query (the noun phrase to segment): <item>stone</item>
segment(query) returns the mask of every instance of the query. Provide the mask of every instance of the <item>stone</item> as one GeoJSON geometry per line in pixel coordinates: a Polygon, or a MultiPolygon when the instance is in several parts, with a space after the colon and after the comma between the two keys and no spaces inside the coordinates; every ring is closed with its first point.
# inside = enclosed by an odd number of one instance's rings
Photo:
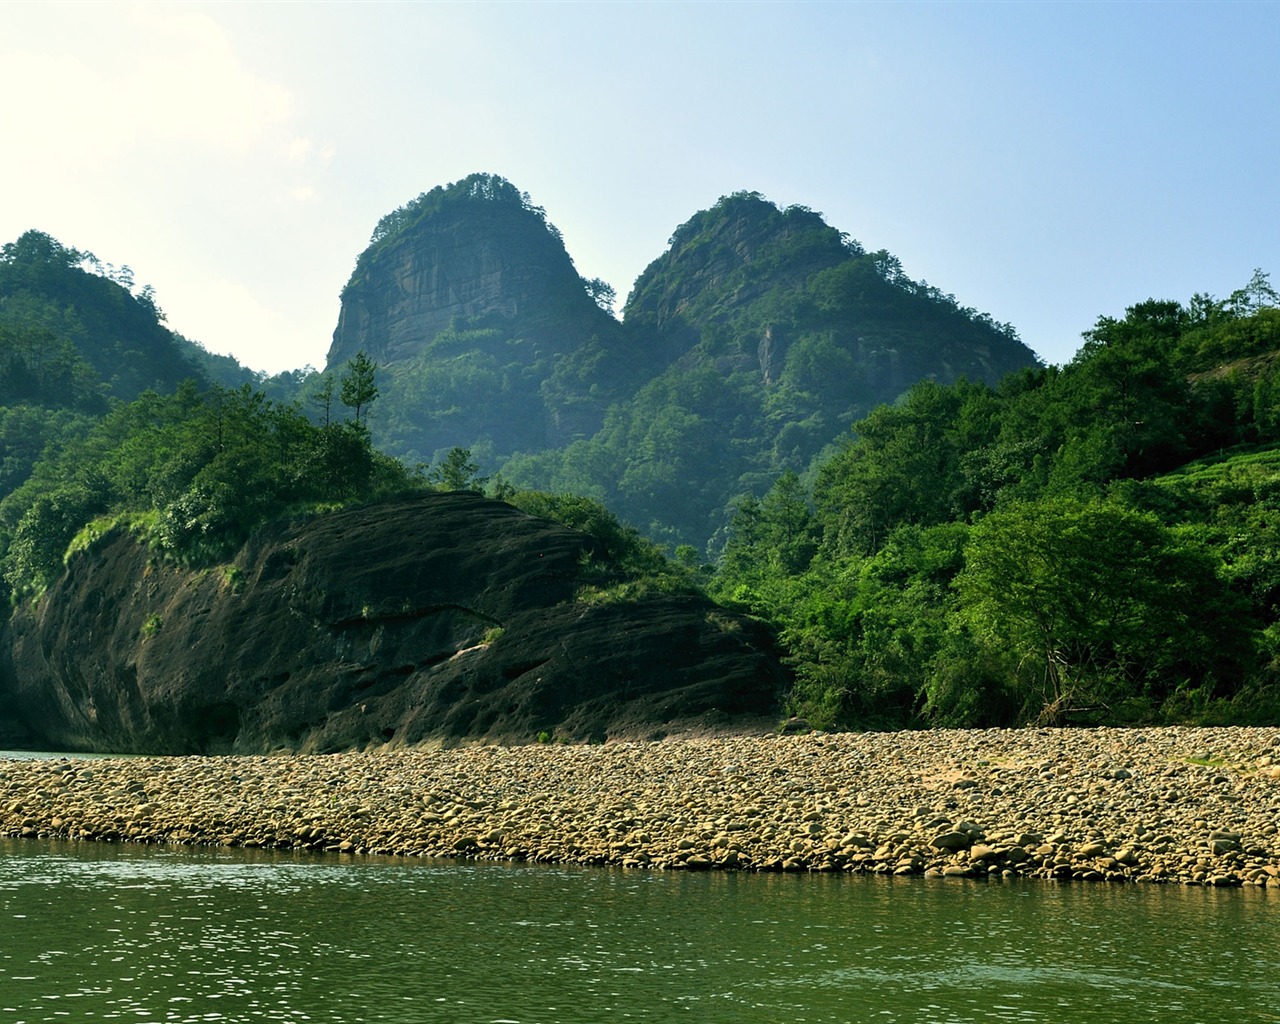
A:
{"type": "Polygon", "coordinates": [[[605,550],[593,537],[471,492],[427,493],[262,527],[234,560],[245,582],[234,594],[219,574],[153,565],[151,552],[126,529],[114,531],[75,558],[39,604],[16,607],[6,629],[0,693],[48,748],[185,754],[315,752],[430,741],[532,742],[541,732],[582,741],[730,724],[775,715],[785,677],[770,629],[694,595],[657,594],[631,602],[578,602],[586,562],[599,562],[605,550]],[[149,608],[165,606],[165,628],[148,637],[143,658],[136,644],[149,608]],[[93,622],[93,641],[85,642],[84,622],[93,622]]]}
{"type": "Polygon", "coordinates": [[[953,851],[967,849],[973,844],[973,839],[969,833],[962,831],[950,831],[939,835],[930,840],[930,845],[936,849],[953,851]]]}
{"type": "MultiPolygon", "coordinates": [[[[1117,801],[1111,786],[1080,789],[1075,774],[1045,787],[1039,771],[1010,786],[1010,800],[983,804],[989,839],[958,829],[922,829],[937,814],[921,814],[921,779],[952,763],[966,733],[849,734],[813,739],[759,735],[586,745],[470,746],[454,749],[353,752],[326,757],[192,757],[95,761],[96,780],[60,787],[58,780],[80,778],[47,762],[0,761],[0,835],[309,849],[344,856],[372,853],[682,869],[777,870],[942,876],[944,868],[982,878],[1022,877],[1280,887],[1280,839],[1276,837],[1273,782],[1252,771],[1238,781],[1250,809],[1225,817],[1214,790],[1202,785],[1184,807],[1170,808],[1158,800],[1160,773],[1135,754],[1134,793],[1149,799],[1117,801]],[[1066,818],[1072,832],[1057,828],[1065,793],[1074,789],[1089,811],[1066,818]],[[809,838],[799,818],[820,808],[829,838],[809,838]],[[1045,855],[1008,844],[1012,838],[1037,838],[1044,833],[1073,841],[1038,845],[1045,855]],[[714,773],[726,761],[751,766],[732,787],[714,773]],[[951,830],[971,844],[944,851],[930,841],[951,830]],[[156,812],[144,821],[136,819],[141,780],[156,812]],[[1115,839],[1117,850],[1086,859],[1080,851],[1115,839]],[[1233,843],[1239,836],[1239,848],[1214,855],[1211,842],[1233,843]],[[439,808],[438,821],[419,817],[426,806],[439,808]]],[[[1114,749],[1111,730],[1078,730],[1067,735],[1083,766],[1101,761],[1086,752],[1102,744],[1114,749]]],[[[1032,758],[1042,742],[1035,733],[1013,732],[1001,754],[1032,758]]],[[[1233,758],[1248,764],[1252,730],[1226,730],[1233,758]]],[[[1158,765],[1182,756],[1163,742],[1149,745],[1158,765]]],[[[945,801],[949,782],[934,791],[945,801]]],[[[1153,736],[1182,736],[1174,729],[1153,736]]]]}

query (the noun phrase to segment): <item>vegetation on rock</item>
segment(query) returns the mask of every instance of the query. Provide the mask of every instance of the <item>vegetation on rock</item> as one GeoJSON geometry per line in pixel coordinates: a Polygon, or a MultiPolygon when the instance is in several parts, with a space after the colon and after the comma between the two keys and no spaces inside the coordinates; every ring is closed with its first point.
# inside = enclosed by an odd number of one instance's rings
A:
{"type": "MultiPolygon", "coordinates": [[[[609,285],[580,278],[545,213],[504,179],[480,174],[422,195],[380,222],[347,287],[327,374],[306,369],[268,379],[170,333],[150,289],[136,290],[131,275],[35,231],[0,249],[0,571],[9,597],[39,594],[62,575],[65,559],[130,529],[168,560],[193,568],[228,561],[264,523],[426,489],[481,491],[591,537],[573,571],[573,600],[585,616],[710,595],[778,627],[795,673],[789,710],[822,727],[1181,721],[1280,722],[1280,298],[1262,271],[1226,299],[1149,300],[1098,321],[1065,367],[1040,367],[1011,330],[905,273],[889,252],[869,252],[803,207],[780,209],[753,192],[730,195],[677,229],[667,253],[641,274],[618,322],[609,285]]],[[[159,641],[179,628],[166,614],[132,632],[159,641]]],[[[232,565],[222,578],[238,594],[245,571],[232,565]]]]}

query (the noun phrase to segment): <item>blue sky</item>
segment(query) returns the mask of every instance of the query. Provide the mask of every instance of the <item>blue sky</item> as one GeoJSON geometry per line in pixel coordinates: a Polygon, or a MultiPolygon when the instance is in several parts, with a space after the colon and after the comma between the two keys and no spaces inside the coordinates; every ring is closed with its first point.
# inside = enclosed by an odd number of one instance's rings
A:
{"type": "Polygon", "coordinates": [[[582,274],[607,279],[623,297],[679,224],[729,191],[754,190],[782,205],[805,204],[870,248],[895,252],[907,272],[1012,325],[1048,363],[1068,360],[1093,322],[1144,299],[1230,294],[1259,266],[1280,281],[1280,73],[1280,3],[600,3],[0,4],[0,140],[0,242],[33,227],[134,271],[139,284],[151,283],[173,329],[261,370],[321,365],[338,315],[338,294],[379,216],[430,188],[481,170],[504,175],[548,211],[582,274]]]}

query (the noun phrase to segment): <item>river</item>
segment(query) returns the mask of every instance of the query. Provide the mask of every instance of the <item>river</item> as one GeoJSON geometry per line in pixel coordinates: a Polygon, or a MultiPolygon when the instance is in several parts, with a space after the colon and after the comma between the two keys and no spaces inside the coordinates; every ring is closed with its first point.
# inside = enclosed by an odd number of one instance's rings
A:
{"type": "Polygon", "coordinates": [[[1175,1022],[1280,1021],[1280,894],[1275,891],[802,875],[693,874],[327,856],[224,849],[0,840],[0,1020],[13,1024],[47,1021],[281,1022],[527,1024],[616,1021],[781,1022],[1175,1022]]]}

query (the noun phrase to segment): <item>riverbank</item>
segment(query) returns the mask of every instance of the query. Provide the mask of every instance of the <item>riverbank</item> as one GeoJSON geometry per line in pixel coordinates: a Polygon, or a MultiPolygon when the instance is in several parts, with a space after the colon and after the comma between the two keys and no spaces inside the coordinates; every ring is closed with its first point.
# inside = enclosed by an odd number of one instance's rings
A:
{"type": "Polygon", "coordinates": [[[1280,887],[1280,729],[1276,728],[1167,728],[1130,730],[995,730],[731,737],[585,746],[546,745],[386,751],[309,756],[0,760],[0,835],[146,843],[181,843],[311,850],[342,855],[386,854],[607,865],[659,869],[877,872],[904,875],[989,876],[1280,887]]]}

